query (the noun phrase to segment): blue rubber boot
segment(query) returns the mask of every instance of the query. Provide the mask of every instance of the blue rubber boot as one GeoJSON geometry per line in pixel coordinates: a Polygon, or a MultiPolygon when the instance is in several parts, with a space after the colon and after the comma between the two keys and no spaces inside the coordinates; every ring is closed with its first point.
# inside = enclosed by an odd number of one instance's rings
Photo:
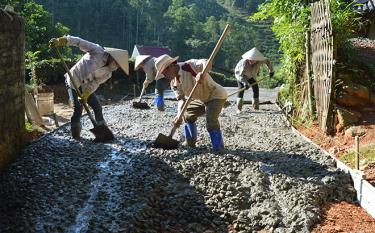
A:
{"type": "Polygon", "coordinates": [[[157,95],[155,98],[155,103],[157,107],[158,110],[160,111],[164,111],[165,109],[164,100],[163,96],[157,95]]]}
{"type": "Polygon", "coordinates": [[[195,147],[195,146],[197,139],[197,127],[195,123],[185,123],[184,126],[185,144],[190,147],[195,147]]]}
{"type": "Polygon", "coordinates": [[[210,136],[213,149],[213,151],[218,152],[222,151],[224,149],[224,145],[222,135],[221,130],[213,130],[209,131],[209,133],[210,136]]]}

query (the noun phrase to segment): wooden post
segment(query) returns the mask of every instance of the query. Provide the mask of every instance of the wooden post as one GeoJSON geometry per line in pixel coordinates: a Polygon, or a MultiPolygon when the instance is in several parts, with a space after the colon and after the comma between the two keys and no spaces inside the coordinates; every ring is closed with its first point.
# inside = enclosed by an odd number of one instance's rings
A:
{"type": "Polygon", "coordinates": [[[355,136],[355,169],[358,170],[359,170],[359,137],[357,136],[355,136]]]}
{"type": "Polygon", "coordinates": [[[308,97],[308,104],[309,116],[311,116],[313,115],[312,98],[312,92],[311,73],[311,68],[310,51],[310,42],[311,34],[310,36],[310,31],[309,29],[306,33],[306,45],[305,43],[306,49],[306,71],[307,79],[308,97]]]}

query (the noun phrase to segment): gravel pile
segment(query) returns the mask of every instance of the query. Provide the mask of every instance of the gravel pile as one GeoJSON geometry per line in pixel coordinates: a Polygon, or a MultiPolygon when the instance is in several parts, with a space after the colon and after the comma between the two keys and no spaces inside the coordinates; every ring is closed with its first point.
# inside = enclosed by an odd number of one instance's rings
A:
{"type": "Polygon", "coordinates": [[[365,60],[367,63],[372,64],[372,62],[375,58],[375,40],[371,40],[367,38],[352,38],[353,39],[350,39],[351,44],[352,44],[356,51],[356,56],[360,58],[365,60]]]}
{"type": "MultiPolygon", "coordinates": [[[[354,200],[355,194],[349,177],[335,169],[334,161],[293,133],[288,127],[281,114],[274,105],[262,105],[260,111],[253,112],[247,104],[242,115],[236,115],[234,106],[224,109],[221,120],[226,150],[223,154],[211,153],[209,137],[202,117],[198,123],[199,136],[196,149],[181,148],[167,151],[150,147],[151,142],[161,133],[168,134],[172,127],[170,122],[175,114],[174,102],[167,102],[168,108],[164,113],[153,110],[136,110],[131,107],[131,100],[105,108],[105,117],[117,138],[111,143],[95,144],[90,141],[93,137],[88,130],[91,126],[85,117],[83,136],[85,140],[78,142],[70,139],[68,125],[64,126],[28,147],[6,173],[0,175],[0,232],[174,232],[254,232],[258,231],[273,232],[309,232],[313,225],[321,219],[322,205],[329,201],[354,200]]],[[[177,132],[175,137],[182,134],[177,132]]]]}

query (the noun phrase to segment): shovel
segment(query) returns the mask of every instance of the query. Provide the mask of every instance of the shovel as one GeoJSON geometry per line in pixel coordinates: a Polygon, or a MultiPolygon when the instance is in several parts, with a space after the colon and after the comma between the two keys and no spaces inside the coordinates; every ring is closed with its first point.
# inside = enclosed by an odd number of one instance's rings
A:
{"type": "MultiPolygon", "coordinates": [[[[232,93],[230,93],[227,97],[227,99],[232,96],[238,93],[246,90],[246,87],[244,87],[242,88],[237,90],[232,93]]],[[[259,83],[259,82],[264,80],[265,79],[267,78],[265,77],[262,78],[251,84],[250,84],[249,88],[259,83]]],[[[227,100],[224,105],[225,108],[231,105],[231,103],[227,100]]]]}
{"type": "MultiPolygon", "coordinates": [[[[114,136],[110,129],[105,125],[97,125],[97,123],[93,117],[87,105],[87,103],[81,102],[81,103],[85,109],[94,127],[94,128],[90,129],[90,130],[94,135],[95,137],[94,142],[105,142],[114,139],[114,136]]],[[[81,93],[73,79],[73,77],[59,50],[57,47],[54,47],[57,54],[64,68],[68,74],[68,75],[73,86],[76,91],[77,95],[81,98],[82,98],[82,93],[81,93]]]]}
{"type": "MultiPolygon", "coordinates": [[[[156,148],[169,149],[175,149],[178,147],[179,141],[175,140],[172,138],[178,127],[180,127],[175,124],[171,131],[169,135],[167,136],[160,133],[152,145],[156,148]]],[[[206,65],[203,70],[202,75],[201,77],[205,77],[208,71],[208,67],[211,67],[214,58],[219,50],[219,49],[224,41],[225,38],[229,32],[229,24],[227,24],[222,34],[215,47],[210,56],[206,65]]],[[[189,95],[177,117],[177,122],[181,121],[183,115],[186,110],[193,95],[199,83],[199,80],[197,80],[194,86],[189,95]]]]}
{"type": "Polygon", "coordinates": [[[145,86],[143,86],[140,96],[138,101],[133,102],[133,107],[139,109],[149,109],[150,107],[147,103],[143,102],[141,102],[145,89],[145,86]]]}

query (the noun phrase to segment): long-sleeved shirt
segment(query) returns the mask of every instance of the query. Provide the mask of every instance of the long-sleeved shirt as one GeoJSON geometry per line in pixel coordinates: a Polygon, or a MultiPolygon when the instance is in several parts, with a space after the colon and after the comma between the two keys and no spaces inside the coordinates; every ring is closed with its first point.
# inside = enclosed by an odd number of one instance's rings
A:
{"type": "MultiPolygon", "coordinates": [[[[118,68],[105,65],[107,64],[108,56],[111,56],[102,47],[97,44],[84,40],[78,37],[67,36],[68,45],[78,47],[81,51],[85,52],[84,56],[70,69],[73,79],[74,83],[76,84],[77,88],[81,87],[83,92],[87,92],[91,93],[95,92],[100,85],[106,81],[112,76],[112,72],[118,68]]],[[[65,77],[69,86],[72,85],[68,74],[64,74],[65,77]]]]}
{"type": "Polygon", "coordinates": [[[157,71],[155,65],[156,58],[155,57],[151,57],[144,65],[143,69],[145,73],[146,77],[145,82],[144,80],[143,86],[147,87],[147,86],[155,80],[155,78],[157,71]]]}
{"type": "Polygon", "coordinates": [[[235,76],[237,80],[241,82],[245,82],[249,79],[254,78],[255,80],[258,73],[261,66],[261,65],[266,64],[270,72],[273,72],[273,68],[271,62],[267,59],[263,61],[258,61],[254,64],[249,64],[248,60],[246,59],[241,59],[237,64],[235,68],[235,76]]]}
{"type": "MultiPolygon", "coordinates": [[[[175,77],[175,78],[171,83],[171,87],[175,94],[177,98],[185,97],[189,96],[190,93],[194,86],[196,82],[194,75],[192,73],[202,72],[206,61],[205,59],[192,59],[185,62],[179,63],[178,64],[180,67],[179,73],[179,77],[175,77]],[[182,66],[189,64],[193,71],[191,72],[184,70],[182,66]]],[[[225,89],[220,85],[213,80],[211,76],[207,74],[207,77],[202,77],[201,82],[197,87],[194,94],[193,93],[192,99],[200,100],[203,102],[207,102],[214,99],[227,99],[227,93],[225,89]]]]}

